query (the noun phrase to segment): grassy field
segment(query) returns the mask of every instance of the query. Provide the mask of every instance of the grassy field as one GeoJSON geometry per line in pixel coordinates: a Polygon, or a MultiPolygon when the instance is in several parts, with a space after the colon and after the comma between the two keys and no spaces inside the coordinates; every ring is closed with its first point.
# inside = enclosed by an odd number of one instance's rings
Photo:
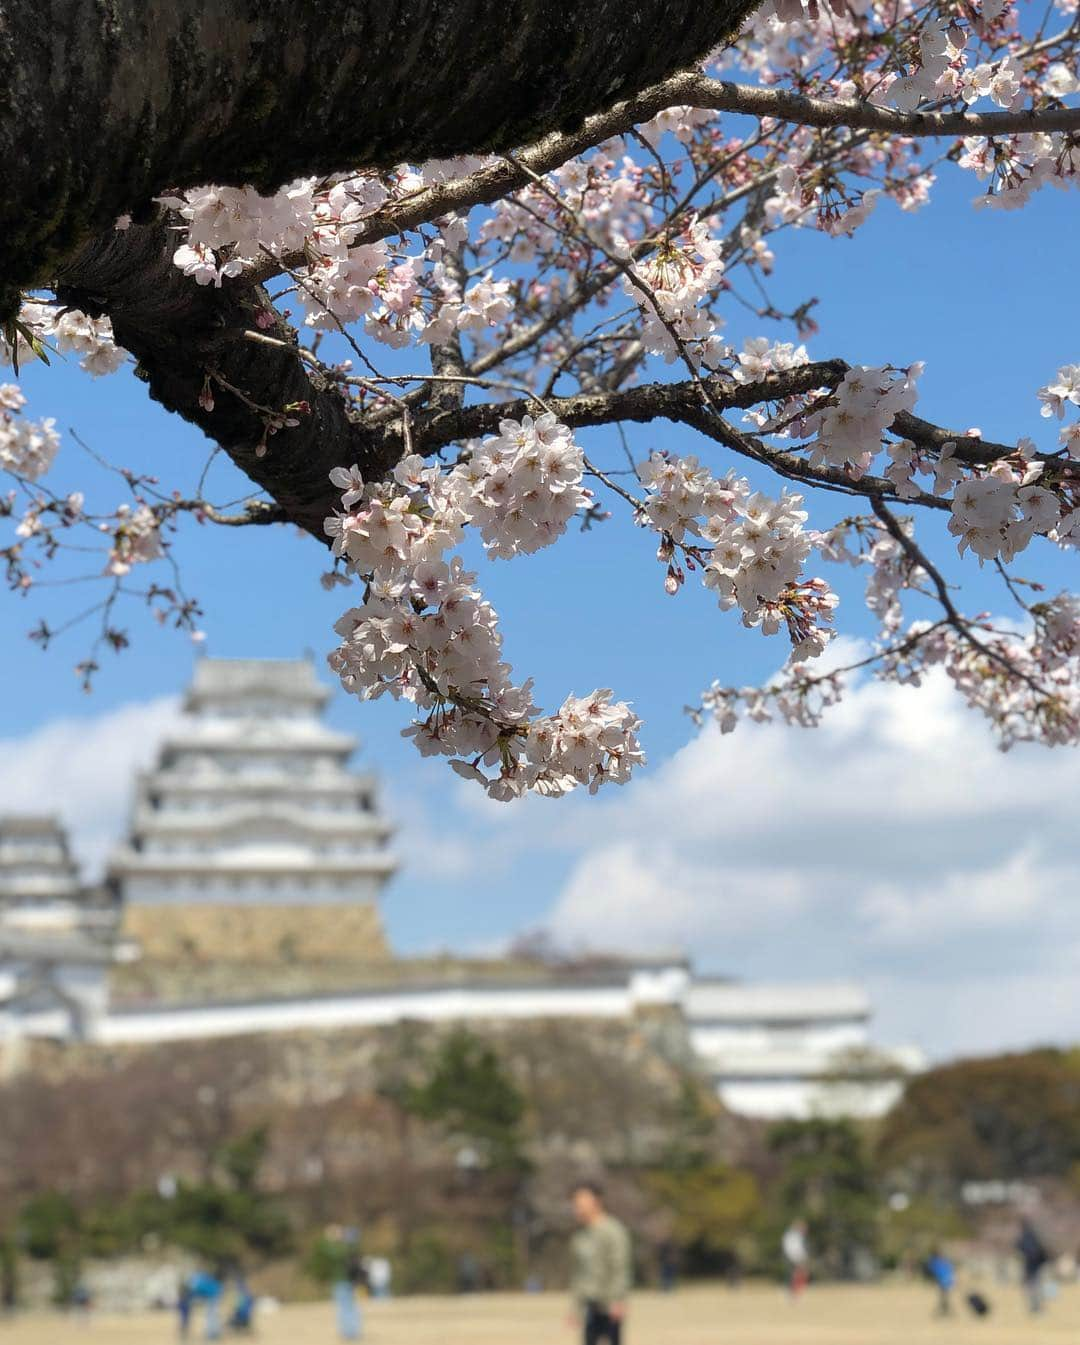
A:
{"type": "MultiPolygon", "coordinates": [[[[778,1289],[755,1286],[735,1290],[713,1287],[684,1289],[669,1297],[643,1292],[633,1298],[627,1345],[705,1345],[710,1342],[728,1342],[732,1345],[1035,1345],[1080,1340],[1080,1289],[1065,1289],[1039,1320],[1027,1317],[1016,1288],[1000,1288],[988,1293],[995,1307],[991,1318],[977,1321],[964,1311],[945,1321],[931,1318],[932,1292],[922,1284],[890,1287],[813,1287],[802,1302],[792,1305],[778,1289]]],[[[473,1298],[412,1298],[366,1305],[366,1342],[370,1345],[570,1345],[579,1339],[566,1325],[564,1297],[548,1295],[492,1295],[473,1298]]],[[[86,1323],[44,1314],[0,1324],[1,1345],[66,1345],[66,1341],[114,1345],[169,1345],[175,1338],[175,1324],[169,1314],[123,1318],[97,1317],[86,1323]]],[[[262,1317],[257,1336],[262,1345],[332,1345],[336,1339],[329,1305],[287,1306],[262,1317]]]]}

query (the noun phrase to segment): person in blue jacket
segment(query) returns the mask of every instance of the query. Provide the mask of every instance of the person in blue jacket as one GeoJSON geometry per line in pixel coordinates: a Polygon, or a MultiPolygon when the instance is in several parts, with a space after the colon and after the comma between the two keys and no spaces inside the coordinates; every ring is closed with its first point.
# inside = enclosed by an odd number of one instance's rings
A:
{"type": "Polygon", "coordinates": [[[195,1299],[201,1301],[204,1307],[204,1340],[215,1341],[220,1339],[222,1334],[221,1313],[221,1302],[223,1290],[222,1276],[213,1271],[199,1271],[192,1276],[189,1282],[191,1295],[195,1299]]]}
{"type": "Polygon", "coordinates": [[[934,1283],[938,1290],[937,1316],[947,1316],[951,1314],[951,1297],[956,1278],[954,1264],[939,1248],[935,1248],[927,1260],[925,1268],[927,1275],[934,1283]]]}

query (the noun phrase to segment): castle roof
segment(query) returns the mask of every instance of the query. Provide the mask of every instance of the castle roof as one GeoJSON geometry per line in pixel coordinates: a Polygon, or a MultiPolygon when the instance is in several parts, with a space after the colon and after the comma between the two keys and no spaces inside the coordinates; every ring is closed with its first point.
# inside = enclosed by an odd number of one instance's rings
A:
{"type": "Polygon", "coordinates": [[[749,1021],[758,1022],[804,1021],[815,1019],[867,1019],[871,1011],[868,997],[863,987],[847,982],[791,983],[775,984],[700,979],[693,982],[687,996],[686,1011],[688,1018],[694,1021],[729,1022],[749,1021]]]}
{"type": "Polygon", "coordinates": [[[56,839],[66,847],[66,835],[57,816],[53,815],[23,814],[0,814],[0,840],[10,836],[42,836],[56,839]]]}
{"type": "Polygon", "coordinates": [[[308,660],[219,659],[203,658],[197,662],[192,683],[185,698],[184,706],[186,710],[197,712],[209,706],[226,706],[238,703],[247,704],[267,699],[308,705],[318,710],[328,702],[331,692],[317,680],[312,662],[308,660]]]}

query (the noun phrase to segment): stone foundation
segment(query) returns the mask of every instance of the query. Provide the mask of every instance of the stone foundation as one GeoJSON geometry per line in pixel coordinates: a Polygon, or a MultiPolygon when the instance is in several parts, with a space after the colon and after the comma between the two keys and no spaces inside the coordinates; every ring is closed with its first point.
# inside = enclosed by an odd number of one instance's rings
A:
{"type": "Polygon", "coordinates": [[[285,905],[129,905],[123,914],[122,935],[138,944],[143,961],[178,967],[216,963],[287,967],[300,964],[383,961],[391,956],[375,904],[358,903],[338,906],[285,905]]]}

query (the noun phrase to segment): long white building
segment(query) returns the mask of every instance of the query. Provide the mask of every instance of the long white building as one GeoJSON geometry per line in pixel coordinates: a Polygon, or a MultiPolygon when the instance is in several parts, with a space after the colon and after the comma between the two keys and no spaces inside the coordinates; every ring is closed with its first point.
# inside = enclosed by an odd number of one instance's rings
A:
{"type": "Polygon", "coordinates": [[[814,1113],[881,1115],[899,1098],[904,1076],[922,1067],[922,1054],[913,1048],[885,1051],[874,1048],[870,1034],[872,1007],[863,987],[846,982],[766,984],[700,979],[689,982],[682,1005],[692,1046],[728,1108],[736,1112],[768,1117],[805,1116],[814,1113]]]}
{"type": "Polygon", "coordinates": [[[373,1026],[403,1021],[485,1021],[541,1017],[630,1019],[659,1012],[681,1021],[689,1048],[730,1109],[762,1118],[832,1112],[879,1115],[898,1097],[904,1074],[919,1066],[918,1053],[875,1050],[870,1037],[871,1007],[860,987],[846,984],[767,985],[698,978],[680,955],[554,963],[454,961],[447,966],[393,959],[382,935],[376,900],[396,867],[373,776],[348,769],[354,742],[320,722],[328,695],[309,663],[203,660],[197,667],[182,726],[162,744],[155,767],[136,781],[129,834],[110,857],[104,899],[81,894],[63,837],[54,823],[23,819],[0,824],[0,1042],[21,1034],[135,1045],[260,1033],[373,1026]]]}

